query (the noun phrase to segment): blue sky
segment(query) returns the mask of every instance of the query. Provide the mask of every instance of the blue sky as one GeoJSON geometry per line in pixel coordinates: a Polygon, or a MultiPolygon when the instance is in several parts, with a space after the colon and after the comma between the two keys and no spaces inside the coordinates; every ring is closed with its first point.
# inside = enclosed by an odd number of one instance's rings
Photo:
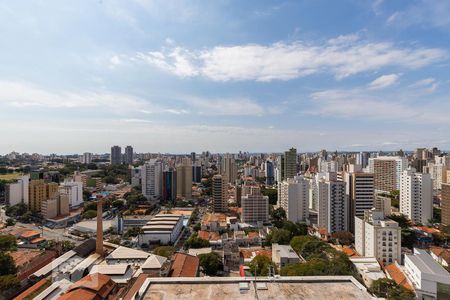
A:
{"type": "Polygon", "coordinates": [[[133,145],[138,152],[168,152],[177,153],[207,150],[214,152],[257,151],[281,151],[295,145],[299,151],[333,150],[383,150],[429,146],[450,149],[450,1],[317,1],[184,1],[120,0],[24,1],[0,1],[0,105],[1,133],[0,154],[12,151],[50,153],[107,152],[111,145],[133,145]]]}

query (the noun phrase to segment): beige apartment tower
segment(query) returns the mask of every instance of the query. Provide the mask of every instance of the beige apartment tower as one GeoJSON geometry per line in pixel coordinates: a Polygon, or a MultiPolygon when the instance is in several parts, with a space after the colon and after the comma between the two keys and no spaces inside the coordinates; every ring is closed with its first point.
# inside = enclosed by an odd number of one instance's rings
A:
{"type": "Polygon", "coordinates": [[[441,210],[442,208],[441,223],[444,225],[450,225],[450,183],[444,183],[442,184],[441,195],[441,210]]]}
{"type": "Polygon", "coordinates": [[[214,175],[212,181],[212,204],[214,213],[221,212],[225,212],[228,210],[227,199],[227,185],[222,175],[214,175]]]}
{"type": "Polygon", "coordinates": [[[57,183],[47,183],[43,180],[31,180],[29,186],[29,209],[34,212],[40,212],[41,210],[42,202],[51,198],[54,194],[58,192],[58,187],[59,187],[57,183]]]}
{"type": "Polygon", "coordinates": [[[69,195],[66,193],[54,193],[52,197],[46,200],[42,201],[41,208],[41,212],[42,216],[46,219],[51,219],[60,216],[69,215],[69,195]]]}
{"type": "Polygon", "coordinates": [[[242,209],[242,219],[241,217],[243,223],[251,223],[251,224],[267,222],[269,217],[269,201],[268,196],[262,195],[259,187],[255,186],[250,186],[250,193],[242,197],[241,201],[242,209]]]}
{"type": "Polygon", "coordinates": [[[176,167],[177,177],[177,197],[180,197],[188,200],[192,198],[192,165],[190,159],[186,158],[183,158],[181,164],[176,167]]]}

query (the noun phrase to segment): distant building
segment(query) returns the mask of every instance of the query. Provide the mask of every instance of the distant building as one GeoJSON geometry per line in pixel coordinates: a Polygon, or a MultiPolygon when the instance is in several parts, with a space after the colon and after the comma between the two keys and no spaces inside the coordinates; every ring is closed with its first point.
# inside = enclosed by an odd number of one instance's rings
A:
{"type": "Polygon", "coordinates": [[[201,166],[193,165],[192,168],[192,178],[194,183],[200,183],[202,179],[202,168],[201,166]]]}
{"type": "Polygon", "coordinates": [[[284,153],[284,169],[283,180],[288,178],[292,178],[297,175],[297,150],[294,148],[290,149],[284,153]]]}
{"type": "Polygon", "coordinates": [[[346,186],[346,182],[336,181],[336,173],[327,173],[324,177],[323,174],[319,174],[316,183],[316,194],[318,205],[317,204],[318,219],[317,224],[319,228],[325,228],[329,234],[340,231],[348,231],[348,198],[345,192],[346,186]]]}
{"type": "Polygon", "coordinates": [[[162,162],[157,160],[153,159],[144,164],[141,168],[142,186],[142,193],[147,199],[151,201],[155,201],[160,200],[162,193],[161,188],[162,190],[162,183],[163,169],[162,162]]]}
{"type": "Polygon", "coordinates": [[[433,216],[433,193],[432,182],[430,174],[417,173],[415,169],[409,169],[404,171],[401,176],[400,189],[400,213],[405,215],[415,224],[429,224],[429,220],[431,220],[433,216]]]}
{"type": "Polygon", "coordinates": [[[392,211],[391,207],[391,203],[392,201],[390,197],[384,196],[381,194],[375,194],[374,205],[374,207],[375,209],[383,212],[385,216],[387,216],[391,215],[392,211]]]}
{"type": "Polygon", "coordinates": [[[17,183],[11,183],[6,185],[5,191],[6,193],[5,197],[6,201],[9,206],[13,206],[21,203],[29,206],[29,187],[30,175],[23,175],[17,179],[17,183]]]}
{"type": "Polygon", "coordinates": [[[286,211],[286,215],[288,220],[294,222],[307,222],[309,215],[309,204],[310,200],[309,185],[309,181],[302,176],[296,176],[293,178],[289,178],[279,183],[278,184],[278,206],[282,208],[286,211]]]}
{"type": "Polygon", "coordinates": [[[175,243],[182,231],[183,227],[183,216],[179,215],[171,214],[158,214],[153,217],[146,225],[142,227],[142,233],[138,235],[139,244],[153,244],[157,243],[165,245],[175,243]]]}
{"type": "Polygon", "coordinates": [[[255,224],[260,223],[267,222],[269,218],[269,201],[268,196],[262,195],[259,187],[255,186],[250,188],[250,193],[246,195],[241,198],[242,214],[241,219],[243,223],[248,223],[255,224]]]}
{"type": "MultiPolygon", "coordinates": [[[[211,196],[213,209],[213,212],[225,212],[228,210],[227,195],[227,186],[223,177],[224,176],[218,175],[214,175],[212,179],[212,192],[211,196]]],[[[242,202],[242,197],[241,200],[242,202]]]]}
{"type": "Polygon", "coordinates": [[[181,164],[176,167],[177,176],[177,185],[176,183],[177,191],[177,197],[183,198],[188,200],[192,198],[192,164],[189,158],[183,158],[181,164]]]}
{"type": "Polygon", "coordinates": [[[223,162],[223,172],[222,174],[224,179],[226,183],[230,183],[234,184],[237,178],[237,168],[235,160],[231,155],[228,154],[224,157],[223,162]]]}
{"type": "Polygon", "coordinates": [[[384,214],[380,211],[374,209],[365,212],[364,217],[355,217],[355,246],[356,250],[361,256],[368,257],[374,257],[385,264],[388,264],[401,261],[401,229],[397,222],[385,218],[384,214]]]}
{"type": "Polygon", "coordinates": [[[73,208],[78,207],[83,204],[83,184],[82,182],[74,181],[65,181],[59,188],[60,193],[65,194],[68,196],[69,202],[70,207],[73,208]]]}
{"type": "Polygon", "coordinates": [[[41,202],[41,213],[44,219],[51,219],[55,218],[59,216],[65,216],[69,214],[69,194],[65,193],[65,191],[57,192],[50,198],[41,202]]]}
{"type": "Polygon", "coordinates": [[[88,152],[85,152],[81,157],[81,163],[84,164],[90,164],[92,161],[92,153],[88,152]]]}
{"type": "Polygon", "coordinates": [[[56,193],[58,192],[58,187],[59,187],[57,183],[47,183],[43,180],[31,180],[29,186],[29,209],[34,212],[40,212],[41,208],[42,202],[52,197],[56,193]]]}
{"type": "Polygon", "coordinates": [[[110,161],[111,165],[118,165],[122,164],[122,158],[121,147],[119,146],[115,146],[111,147],[111,152],[110,161]]]}
{"type": "Polygon", "coordinates": [[[349,214],[348,218],[349,222],[349,231],[354,232],[354,216],[363,217],[366,210],[371,210],[374,206],[374,176],[372,173],[368,173],[354,172],[350,173],[346,172],[344,176],[344,180],[346,183],[346,193],[349,200],[349,214]]]}
{"type": "Polygon", "coordinates": [[[266,185],[273,185],[275,180],[274,167],[273,162],[268,160],[265,163],[265,169],[266,185]]]}
{"type": "Polygon", "coordinates": [[[124,163],[130,165],[131,163],[132,165],[134,160],[134,156],[133,147],[132,146],[126,146],[125,150],[124,159],[124,163]]]}
{"type": "Polygon", "coordinates": [[[170,168],[163,172],[163,192],[162,199],[165,201],[175,202],[177,195],[177,174],[175,169],[171,168],[170,168]]]}
{"type": "Polygon", "coordinates": [[[441,197],[441,204],[442,214],[441,219],[442,217],[441,223],[445,225],[450,225],[450,183],[445,183],[447,184],[442,184],[441,197]]]}
{"type": "Polygon", "coordinates": [[[394,190],[400,190],[400,177],[401,173],[405,170],[408,164],[406,158],[402,157],[380,156],[375,158],[369,158],[369,172],[374,174],[374,187],[375,191],[385,192],[389,193],[394,190]]]}

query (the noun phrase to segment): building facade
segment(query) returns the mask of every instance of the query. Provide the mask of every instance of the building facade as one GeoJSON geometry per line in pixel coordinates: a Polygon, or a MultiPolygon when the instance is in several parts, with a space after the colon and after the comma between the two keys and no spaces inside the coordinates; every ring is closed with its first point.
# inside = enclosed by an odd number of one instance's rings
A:
{"type": "Polygon", "coordinates": [[[121,147],[116,145],[116,146],[111,147],[111,152],[110,161],[111,165],[118,165],[122,164],[122,156],[121,147]]]}
{"type": "Polygon", "coordinates": [[[293,178],[291,178],[279,183],[278,186],[278,206],[283,208],[286,212],[286,216],[289,221],[296,222],[307,222],[309,215],[309,204],[310,200],[309,185],[309,181],[302,176],[296,176],[293,178]]]}
{"type": "Polygon", "coordinates": [[[429,224],[429,220],[431,220],[433,216],[433,211],[432,207],[433,203],[433,193],[432,182],[430,174],[417,173],[414,169],[411,168],[404,171],[401,176],[400,189],[400,213],[405,215],[415,224],[429,224]]]}
{"type": "Polygon", "coordinates": [[[252,186],[249,193],[241,197],[242,216],[241,217],[242,222],[245,223],[255,224],[260,223],[267,222],[269,218],[269,201],[268,197],[261,194],[260,188],[256,186],[252,186]]]}
{"type": "Polygon", "coordinates": [[[155,201],[160,200],[161,196],[162,184],[162,175],[163,169],[162,162],[155,159],[153,159],[143,165],[141,170],[142,184],[142,193],[147,199],[151,201],[155,201]]]}

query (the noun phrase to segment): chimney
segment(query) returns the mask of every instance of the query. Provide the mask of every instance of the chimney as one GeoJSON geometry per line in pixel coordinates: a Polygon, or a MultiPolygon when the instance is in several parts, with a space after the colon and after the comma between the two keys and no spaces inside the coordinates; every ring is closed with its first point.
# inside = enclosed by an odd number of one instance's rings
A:
{"type": "Polygon", "coordinates": [[[97,233],[96,242],[96,253],[101,255],[102,257],[104,253],[103,248],[103,231],[102,216],[103,212],[102,211],[102,207],[103,201],[101,200],[100,199],[97,203],[97,226],[96,235],[97,233]]]}

